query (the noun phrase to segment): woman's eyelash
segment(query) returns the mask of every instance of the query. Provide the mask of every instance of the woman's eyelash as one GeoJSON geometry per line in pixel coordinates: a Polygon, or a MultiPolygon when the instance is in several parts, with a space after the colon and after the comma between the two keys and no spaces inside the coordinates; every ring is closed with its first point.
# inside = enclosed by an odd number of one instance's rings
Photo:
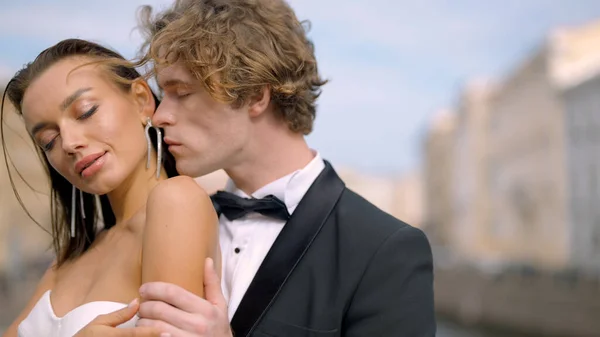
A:
{"type": "Polygon", "coordinates": [[[97,110],[98,109],[98,105],[94,105],[92,108],[80,116],[78,119],[84,119],[88,118],[94,114],[97,110]]]}
{"type": "MultiPolygon", "coordinates": [[[[97,110],[99,105],[95,105],[79,117],[78,118],[79,120],[83,120],[88,118],[92,116],[97,110]]],[[[51,141],[46,144],[41,145],[41,146],[44,151],[48,151],[52,149],[54,143],[56,138],[58,135],[51,140],[51,141]]]]}
{"type": "Polygon", "coordinates": [[[55,141],[56,137],[58,137],[59,136],[55,136],[51,141],[44,145],[42,145],[42,149],[45,151],[47,151],[51,150],[55,141]]]}

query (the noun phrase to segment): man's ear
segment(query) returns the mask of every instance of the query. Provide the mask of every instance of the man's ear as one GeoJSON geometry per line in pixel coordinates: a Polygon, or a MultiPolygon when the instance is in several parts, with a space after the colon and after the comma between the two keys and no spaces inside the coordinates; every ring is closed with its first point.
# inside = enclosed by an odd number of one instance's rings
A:
{"type": "Polygon", "coordinates": [[[131,95],[132,95],[137,108],[137,111],[143,124],[145,124],[149,116],[151,119],[156,109],[156,103],[152,92],[146,81],[142,80],[137,80],[132,83],[131,90],[131,95]]]}
{"type": "Polygon", "coordinates": [[[251,98],[248,107],[250,117],[256,117],[262,114],[268,107],[271,100],[271,88],[268,86],[264,86],[260,92],[255,96],[251,98]]]}

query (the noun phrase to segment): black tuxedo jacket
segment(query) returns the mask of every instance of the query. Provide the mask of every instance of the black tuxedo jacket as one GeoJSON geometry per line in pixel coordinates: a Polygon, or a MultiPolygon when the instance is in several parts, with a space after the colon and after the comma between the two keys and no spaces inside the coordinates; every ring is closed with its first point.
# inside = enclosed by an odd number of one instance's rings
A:
{"type": "Polygon", "coordinates": [[[433,283],[432,256],[429,243],[423,232],[400,221],[382,211],[347,188],[327,161],[326,167],[312,185],[274,243],[251,283],[231,322],[234,337],[250,336],[261,337],[359,337],[393,336],[398,337],[434,337],[436,330],[433,302],[433,283]]]}

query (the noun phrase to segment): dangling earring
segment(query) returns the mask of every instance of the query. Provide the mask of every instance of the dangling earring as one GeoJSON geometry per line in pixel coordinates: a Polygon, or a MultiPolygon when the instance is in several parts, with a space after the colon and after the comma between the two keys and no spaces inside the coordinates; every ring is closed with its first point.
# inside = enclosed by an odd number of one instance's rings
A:
{"type": "Polygon", "coordinates": [[[76,185],[72,185],[72,195],[71,202],[72,200],[71,215],[71,224],[70,233],[72,238],[76,237],[75,236],[75,225],[76,205],[76,192],[77,190],[75,186],[76,185]]]}
{"type": "Polygon", "coordinates": [[[80,198],[80,208],[82,216],[82,219],[85,220],[86,218],[84,206],[84,200],[83,191],[79,190],[80,198]]]}
{"type": "Polygon", "coordinates": [[[154,128],[157,134],[157,165],[156,178],[159,178],[162,165],[162,133],[160,128],[153,126],[152,122],[150,117],[147,117],[147,122],[145,128],[145,132],[147,143],[147,162],[146,169],[150,168],[150,161],[152,153],[152,145],[150,136],[149,132],[150,128],[154,128]]]}
{"type": "MultiPolygon", "coordinates": [[[[71,218],[71,226],[70,233],[72,238],[75,237],[75,228],[76,206],[76,194],[78,190],[77,189],[74,184],[73,186],[72,184],[72,197],[71,218]]],[[[83,191],[79,191],[80,193],[80,209],[82,216],[84,220],[86,219],[84,207],[83,191]]]]}

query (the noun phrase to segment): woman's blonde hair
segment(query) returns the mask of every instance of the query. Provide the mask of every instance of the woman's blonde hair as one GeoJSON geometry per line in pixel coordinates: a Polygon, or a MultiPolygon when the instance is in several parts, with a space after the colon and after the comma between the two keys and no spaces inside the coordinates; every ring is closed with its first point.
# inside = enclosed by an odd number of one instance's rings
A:
{"type": "Polygon", "coordinates": [[[179,61],[202,83],[213,99],[239,107],[258,94],[266,87],[270,88],[272,101],[292,131],[307,134],[311,133],[316,112],[316,100],[320,94],[320,89],[327,81],[319,77],[313,44],[306,36],[308,22],[300,22],[288,4],[282,0],[178,0],[172,7],[154,15],[150,6],[143,6],[140,12],[140,25],[145,36],[145,42],[141,48],[139,65],[150,63],[155,66],[167,66],[179,61]]]}

